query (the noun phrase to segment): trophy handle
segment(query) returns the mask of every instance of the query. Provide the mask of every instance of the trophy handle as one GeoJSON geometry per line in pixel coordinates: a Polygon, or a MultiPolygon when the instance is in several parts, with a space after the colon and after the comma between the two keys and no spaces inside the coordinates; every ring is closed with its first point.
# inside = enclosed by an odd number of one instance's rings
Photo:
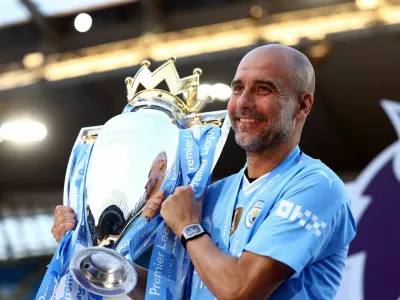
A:
{"type": "MultiPolygon", "coordinates": [[[[74,150],[79,144],[89,143],[93,143],[104,125],[99,126],[83,127],[80,131],[74,144],[72,149],[74,150]]],[[[71,176],[75,162],[75,155],[74,151],[72,151],[68,162],[65,179],[64,183],[63,198],[63,205],[72,207],[76,212],[76,203],[71,203],[69,199],[69,180],[71,176]]]]}

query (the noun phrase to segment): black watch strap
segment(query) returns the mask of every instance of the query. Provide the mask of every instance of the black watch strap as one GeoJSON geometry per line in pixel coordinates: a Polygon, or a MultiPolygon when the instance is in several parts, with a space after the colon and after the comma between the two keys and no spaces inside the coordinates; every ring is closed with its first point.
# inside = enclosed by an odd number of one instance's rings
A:
{"type": "Polygon", "coordinates": [[[182,245],[183,246],[185,250],[187,250],[186,247],[187,241],[196,239],[197,238],[205,234],[209,235],[210,237],[210,234],[206,231],[204,230],[203,232],[196,235],[187,239],[186,239],[182,233],[181,237],[181,241],[182,245]]]}

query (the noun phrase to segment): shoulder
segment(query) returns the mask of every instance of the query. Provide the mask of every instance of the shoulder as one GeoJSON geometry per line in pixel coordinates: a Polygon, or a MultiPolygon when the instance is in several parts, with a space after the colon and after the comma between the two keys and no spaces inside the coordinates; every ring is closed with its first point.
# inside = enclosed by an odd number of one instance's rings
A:
{"type": "Polygon", "coordinates": [[[329,205],[333,205],[339,208],[345,204],[349,204],[350,200],[345,185],[338,175],[326,165],[324,163],[303,153],[298,166],[291,175],[285,190],[286,193],[312,196],[304,201],[316,201],[328,204],[325,202],[329,201],[329,205]]]}
{"type": "Polygon", "coordinates": [[[332,232],[335,236],[335,242],[342,247],[346,245],[354,238],[356,227],[354,218],[351,209],[351,201],[346,187],[344,183],[335,172],[319,160],[315,159],[303,154],[303,160],[304,166],[293,176],[293,180],[290,184],[289,193],[301,207],[312,213],[315,219],[326,224],[327,228],[331,228],[332,232]]]}
{"type": "Polygon", "coordinates": [[[321,161],[313,158],[305,154],[302,154],[300,166],[293,179],[307,182],[312,182],[317,181],[322,188],[332,189],[341,189],[346,187],[343,182],[336,173],[321,161]]]}

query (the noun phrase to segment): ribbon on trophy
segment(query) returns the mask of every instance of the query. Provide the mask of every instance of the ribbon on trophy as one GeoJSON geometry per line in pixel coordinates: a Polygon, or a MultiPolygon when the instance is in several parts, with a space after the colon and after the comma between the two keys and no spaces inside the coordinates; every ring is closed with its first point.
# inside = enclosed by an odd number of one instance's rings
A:
{"type": "MultiPolygon", "coordinates": [[[[158,227],[150,263],[146,293],[146,299],[182,299],[184,289],[182,288],[187,279],[191,265],[190,260],[180,241],[165,223],[161,222],[158,227]]],[[[189,185],[193,188],[196,200],[200,200],[210,180],[213,165],[215,148],[221,133],[220,127],[212,126],[195,126],[190,129],[180,130],[179,151],[179,158],[181,165],[181,175],[180,185],[189,185]]],[[[157,219],[162,218],[158,215],[157,219]]]]}
{"type": "MultiPolygon", "coordinates": [[[[36,300],[50,300],[65,299],[65,293],[69,293],[71,297],[72,287],[72,281],[67,278],[64,282],[66,285],[60,289],[60,278],[68,273],[68,264],[74,252],[83,247],[87,247],[88,243],[84,208],[85,180],[89,164],[89,161],[93,145],[87,144],[79,144],[74,147],[70,161],[71,167],[71,171],[68,184],[69,188],[68,197],[72,198],[77,204],[77,226],[76,230],[67,232],[60,242],[54,255],[50,263],[47,267],[46,273],[36,296],[36,300]],[[56,290],[62,290],[64,293],[61,297],[57,297],[56,290]]],[[[85,298],[79,297],[75,299],[88,299],[99,300],[103,298],[78,288],[77,295],[86,295],[85,298]]]]}

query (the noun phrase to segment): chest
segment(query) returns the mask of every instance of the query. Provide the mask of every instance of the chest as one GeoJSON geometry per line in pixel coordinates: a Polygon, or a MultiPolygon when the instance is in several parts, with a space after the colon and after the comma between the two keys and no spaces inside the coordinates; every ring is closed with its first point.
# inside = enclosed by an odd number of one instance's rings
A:
{"type": "Polygon", "coordinates": [[[247,182],[241,182],[235,193],[231,191],[224,191],[223,196],[218,198],[212,208],[205,211],[203,222],[204,228],[210,233],[213,240],[220,250],[239,257],[245,246],[251,239],[259,226],[266,217],[281,193],[274,189],[263,188],[269,183],[266,177],[265,179],[251,184],[247,182]]]}

